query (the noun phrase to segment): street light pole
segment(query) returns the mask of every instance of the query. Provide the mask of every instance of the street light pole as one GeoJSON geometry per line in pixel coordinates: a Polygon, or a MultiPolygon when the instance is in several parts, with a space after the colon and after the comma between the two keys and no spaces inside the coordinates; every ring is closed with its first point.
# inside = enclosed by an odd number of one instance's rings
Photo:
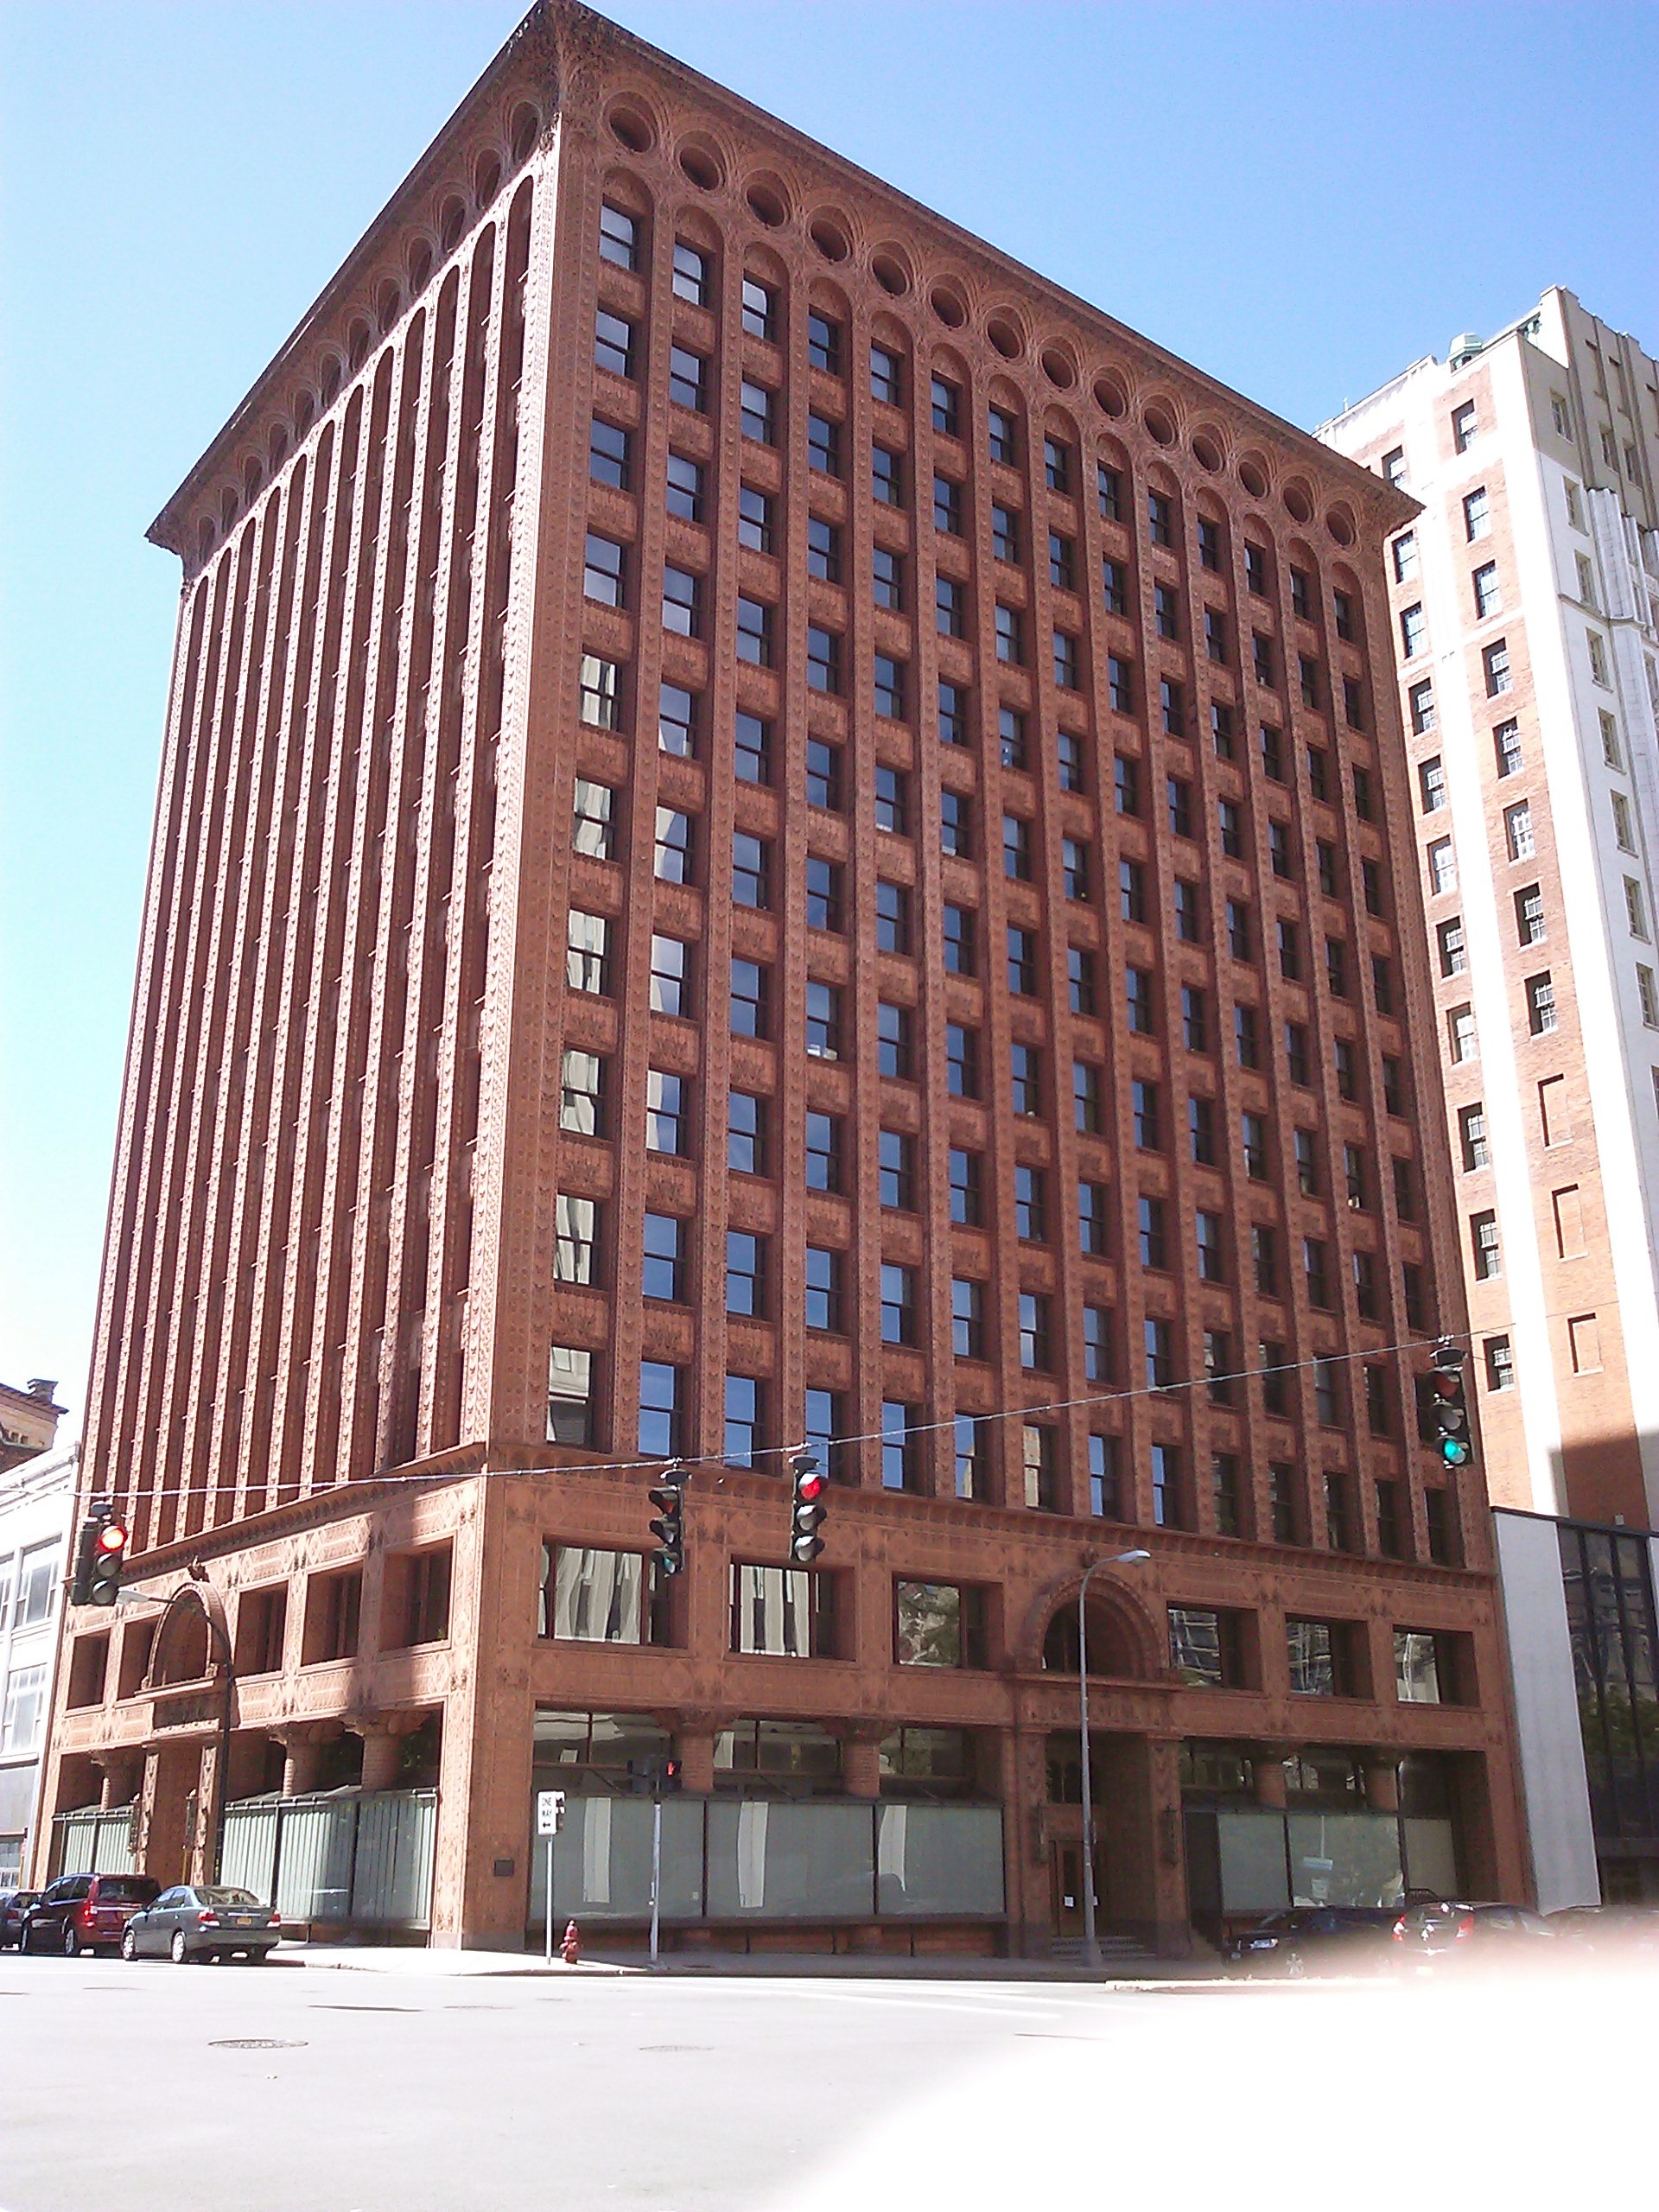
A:
{"type": "Polygon", "coordinates": [[[1089,1584],[1096,1573],[1108,1567],[1146,1562],[1152,1555],[1143,1548],[1132,1548],[1125,1553],[1094,1561],[1084,1571],[1078,1591],[1079,1733],[1080,1737],[1083,1827],[1082,1881],[1084,1904],[1084,1962],[1092,1971],[1099,1968],[1101,1961],[1096,1930],[1094,1871],[1094,1830],[1089,1716],[1089,1689],[1085,1605],[1089,1584]]]}

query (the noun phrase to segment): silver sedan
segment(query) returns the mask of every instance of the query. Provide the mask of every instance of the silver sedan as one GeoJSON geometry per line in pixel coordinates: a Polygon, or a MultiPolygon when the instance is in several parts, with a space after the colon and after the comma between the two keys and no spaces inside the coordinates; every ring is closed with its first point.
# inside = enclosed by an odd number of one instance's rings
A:
{"type": "Polygon", "coordinates": [[[280,1937],[280,1916],[245,1888],[219,1885],[182,1885],[165,1891],[129,1921],[120,1945],[124,1959],[164,1955],[179,1964],[242,1954],[251,1963],[263,1963],[280,1937]]]}

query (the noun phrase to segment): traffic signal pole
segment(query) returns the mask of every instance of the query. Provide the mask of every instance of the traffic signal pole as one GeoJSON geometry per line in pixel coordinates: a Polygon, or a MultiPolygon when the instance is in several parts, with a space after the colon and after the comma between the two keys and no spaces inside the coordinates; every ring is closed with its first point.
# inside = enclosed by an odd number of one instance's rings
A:
{"type": "Polygon", "coordinates": [[[650,1935],[649,1953],[651,1967],[655,1972],[659,1962],[660,1894],[662,1812],[661,1786],[659,1782],[653,1790],[650,1935]]]}

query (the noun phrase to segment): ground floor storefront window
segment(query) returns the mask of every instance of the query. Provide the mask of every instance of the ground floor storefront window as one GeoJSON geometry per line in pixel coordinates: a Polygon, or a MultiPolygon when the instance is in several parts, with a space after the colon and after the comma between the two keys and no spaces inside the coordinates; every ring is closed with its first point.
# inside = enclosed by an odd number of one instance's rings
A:
{"type": "Polygon", "coordinates": [[[1405,1904],[1409,1892],[1455,1895],[1460,1874],[1451,1790],[1440,1761],[1431,1758],[1410,1758],[1401,1764],[1396,1808],[1367,1806],[1360,1761],[1348,1754],[1320,1748],[1277,1761],[1283,1776],[1272,1777],[1272,1789],[1284,1797],[1283,1806],[1262,1802],[1256,1759],[1247,1749],[1192,1744],[1183,1750],[1183,1789],[1190,1906],[1198,1926],[1293,1906],[1389,1907],[1405,1904]]]}
{"type": "MultiPolygon", "coordinates": [[[[721,1797],[669,1796],[662,1806],[661,1911],[668,1922],[771,1920],[851,1921],[911,1916],[998,1917],[1004,1911],[1002,1812],[996,1806],[721,1797]]],[[[652,1807],[649,1798],[568,1793],[563,1827],[552,1850],[555,1917],[641,1921],[650,1910],[652,1807]]],[[[531,1923],[539,1926],[546,1910],[546,1847],[531,1851],[531,1923]]]]}
{"type": "MultiPolygon", "coordinates": [[[[899,1728],[879,1748],[880,1798],[850,1798],[841,1777],[840,1742],[818,1723],[735,1720],[715,1733],[712,1796],[669,1795],[662,1802],[660,1904],[665,1923],[999,1918],[1005,1911],[1002,1810],[973,1787],[977,1756],[970,1731],[899,1728]]],[[[554,1916],[639,1922],[650,1914],[653,1804],[643,1784],[645,1762],[671,1750],[669,1736],[645,1716],[541,1712],[536,1716],[535,1787],[565,1790],[564,1821],[551,1853],[554,1916]]],[[[548,1848],[539,1842],[531,1850],[530,1924],[540,1926],[547,1908],[548,1848]]]]}

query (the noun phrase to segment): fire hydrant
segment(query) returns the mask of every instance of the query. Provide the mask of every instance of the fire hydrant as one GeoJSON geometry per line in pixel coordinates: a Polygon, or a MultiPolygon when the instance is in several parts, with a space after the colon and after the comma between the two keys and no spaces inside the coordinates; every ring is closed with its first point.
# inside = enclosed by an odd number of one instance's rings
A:
{"type": "Polygon", "coordinates": [[[567,1923],[561,1943],[561,1955],[565,1963],[574,1965],[580,1962],[580,1936],[577,1923],[573,1917],[567,1923]]]}

